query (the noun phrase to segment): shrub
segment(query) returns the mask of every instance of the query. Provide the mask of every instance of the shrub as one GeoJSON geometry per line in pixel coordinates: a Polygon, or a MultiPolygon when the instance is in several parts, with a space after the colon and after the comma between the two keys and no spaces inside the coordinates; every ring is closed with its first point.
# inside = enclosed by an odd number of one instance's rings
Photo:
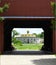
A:
{"type": "Polygon", "coordinates": [[[0,7],[0,13],[3,13],[3,9],[4,8],[0,7]]]}
{"type": "Polygon", "coordinates": [[[22,46],[22,42],[21,41],[16,39],[17,38],[13,38],[12,41],[15,45],[17,44],[21,46],[22,46]]]}

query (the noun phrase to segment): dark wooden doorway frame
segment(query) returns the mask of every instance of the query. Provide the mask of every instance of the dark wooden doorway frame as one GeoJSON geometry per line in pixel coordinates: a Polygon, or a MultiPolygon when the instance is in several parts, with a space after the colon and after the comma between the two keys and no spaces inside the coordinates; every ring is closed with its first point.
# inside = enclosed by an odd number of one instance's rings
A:
{"type": "Polygon", "coordinates": [[[44,32],[44,46],[43,51],[52,51],[52,34],[51,23],[51,19],[5,19],[4,24],[4,51],[11,51],[12,50],[11,47],[11,33],[13,28],[43,28],[44,32]]]}

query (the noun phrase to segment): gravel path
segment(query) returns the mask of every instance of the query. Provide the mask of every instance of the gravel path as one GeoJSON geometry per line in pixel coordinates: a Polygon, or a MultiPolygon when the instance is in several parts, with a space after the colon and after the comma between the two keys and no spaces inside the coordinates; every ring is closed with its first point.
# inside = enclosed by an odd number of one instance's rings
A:
{"type": "Polygon", "coordinates": [[[55,55],[1,55],[0,58],[0,65],[56,65],[56,59],[55,55]]]}

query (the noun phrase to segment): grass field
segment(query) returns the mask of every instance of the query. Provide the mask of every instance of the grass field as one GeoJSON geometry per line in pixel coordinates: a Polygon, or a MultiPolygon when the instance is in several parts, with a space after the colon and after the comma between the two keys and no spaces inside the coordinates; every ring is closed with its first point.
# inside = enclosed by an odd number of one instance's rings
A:
{"type": "Polygon", "coordinates": [[[22,46],[18,44],[13,44],[13,47],[18,50],[40,50],[42,48],[43,44],[42,43],[36,44],[28,43],[30,44],[22,44],[22,46]]]}

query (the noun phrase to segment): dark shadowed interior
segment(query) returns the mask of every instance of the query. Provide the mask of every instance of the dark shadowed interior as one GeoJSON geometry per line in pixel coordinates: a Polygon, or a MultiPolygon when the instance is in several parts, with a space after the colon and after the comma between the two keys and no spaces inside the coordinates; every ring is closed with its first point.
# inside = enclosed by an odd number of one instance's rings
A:
{"type": "Polygon", "coordinates": [[[4,24],[4,51],[12,51],[13,50],[11,46],[11,33],[13,28],[43,28],[44,32],[44,45],[41,50],[46,51],[52,51],[52,34],[51,23],[51,19],[14,19],[16,20],[12,19],[5,19],[4,24]]]}

